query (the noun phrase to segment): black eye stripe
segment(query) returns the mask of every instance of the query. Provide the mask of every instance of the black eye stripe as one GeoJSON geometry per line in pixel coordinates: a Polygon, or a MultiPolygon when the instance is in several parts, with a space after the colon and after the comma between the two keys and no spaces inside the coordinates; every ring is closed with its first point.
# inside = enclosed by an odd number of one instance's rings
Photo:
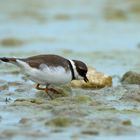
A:
{"type": "Polygon", "coordinates": [[[78,69],[77,68],[78,73],[82,76],[85,76],[87,72],[86,70],[78,69]]]}

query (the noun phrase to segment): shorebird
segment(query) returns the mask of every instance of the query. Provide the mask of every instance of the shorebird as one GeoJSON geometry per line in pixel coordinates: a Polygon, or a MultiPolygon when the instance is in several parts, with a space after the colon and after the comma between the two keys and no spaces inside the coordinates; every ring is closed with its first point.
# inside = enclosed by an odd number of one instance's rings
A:
{"type": "Polygon", "coordinates": [[[73,80],[83,80],[86,82],[88,82],[88,78],[86,76],[88,70],[86,65],[84,62],[77,60],[73,60],[67,59],[61,56],[49,54],[45,55],[39,55],[26,58],[12,58],[4,57],[0,58],[0,60],[7,63],[11,63],[15,65],[20,68],[21,73],[25,75],[31,80],[36,83],[37,83],[36,89],[41,90],[45,90],[47,94],[49,90],[50,91],[57,92],[54,88],[49,88],[49,85],[61,85],[66,84],[72,81],[73,80]],[[44,85],[46,86],[45,88],[41,88],[40,85],[44,85]]]}

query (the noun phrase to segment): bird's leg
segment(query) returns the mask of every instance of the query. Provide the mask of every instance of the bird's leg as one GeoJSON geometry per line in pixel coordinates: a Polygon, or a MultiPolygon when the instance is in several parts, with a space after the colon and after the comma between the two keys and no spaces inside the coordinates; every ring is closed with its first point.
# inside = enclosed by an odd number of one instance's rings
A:
{"type": "Polygon", "coordinates": [[[36,89],[40,90],[44,90],[51,99],[53,99],[51,95],[48,93],[49,90],[46,85],[46,88],[42,88],[38,86],[40,86],[40,84],[37,84],[36,89]]]}
{"type": "Polygon", "coordinates": [[[46,85],[45,91],[50,98],[50,99],[54,99],[53,98],[48,92],[49,90],[47,86],[46,85]]]}
{"type": "Polygon", "coordinates": [[[45,90],[47,88],[43,88],[39,87],[40,85],[40,84],[37,84],[36,89],[41,90],[45,90]]]}
{"type": "Polygon", "coordinates": [[[53,92],[57,94],[60,94],[60,92],[59,92],[53,88],[49,88],[48,90],[53,92]]]}
{"type": "Polygon", "coordinates": [[[49,89],[49,85],[51,84],[47,84],[46,86],[47,90],[52,92],[56,94],[59,94],[59,92],[53,88],[50,87],[49,89]]]}
{"type": "Polygon", "coordinates": [[[42,88],[38,86],[40,86],[40,84],[37,84],[36,89],[40,90],[44,90],[51,99],[53,99],[53,97],[47,92],[50,91],[54,93],[59,94],[60,94],[58,91],[52,88],[48,88],[49,85],[46,85],[46,88],[42,88]]]}

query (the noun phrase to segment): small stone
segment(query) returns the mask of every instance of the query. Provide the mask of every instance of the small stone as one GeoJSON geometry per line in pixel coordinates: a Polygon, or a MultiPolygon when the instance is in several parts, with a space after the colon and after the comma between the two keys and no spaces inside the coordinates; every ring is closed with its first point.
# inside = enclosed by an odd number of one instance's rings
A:
{"type": "Polygon", "coordinates": [[[1,40],[0,39],[0,44],[4,46],[18,46],[23,44],[24,42],[22,40],[15,38],[5,38],[1,40]]]}
{"type": "Polygon", "coordinates": [[[25,99],[21,99],[23,98],[19,99],[16,99],[15,102],[23,102],[27,100],[25,99]]]}
{"type": "Polygon", "coordinates": [[[85,130],[81,132],[82,134],[87,135],[98,135],[100,133],[98,131],[92,130],[85,130]]]}
{"type": "Polygon", "coordinates": [[[70,15],[64,14],[59,14],[54,17],[56,20],[69,20],[71,18],[70,15]]]}
{"type": "Polygon", "coordinates": [[[129,120],[125,120],[121,123],[124,125],[132,125],[131,121],[129,120]]]}
{"type": "Polygon", "coordinates": [[[3,80],[0,80],[0,91],[3,90],[7,90],[9,87],[7,82],[3,80]]]}
{"type": "Polygon", "coordinates": [[[16,135],[16,131],[15,130],[7,129],[2,132],[4,136],[11,138],[12,137],[16,135]]]}
{"type": "Polygon", "coordinates": [[[74,99],[76,102],[81,103],[87,103],[92,101],[92,100],[89,96],[85,95],[81,95],[79,96],[75,96],[74,99]]]}
{"type": "Polygon", "coordinates": [[[39,104],[43,104],[45,102],[41,99],[32,99],[28,101],[32,102],[30,103],[39,104]]]}
{"type": "Polygon", "coordinates": [[[18,122],[21,124],[27,124],[30,120],[27,118],[23,118],[18,122]]]}
{"type": "Polygon", "coordinates": [[[96,69],[92,68],[93,67],[88,67],[88,70],[87,77],[89,81],[89,82],[86,83],[84,80],[75,80],[71,82],[71,86],[77,88],[92,88],[97,89],[105,87],[108,87],[112,86],[112,77],[107,75],[100,72],[97,72],[96,69]]]}
{"type": "Polygon", "coordinates": [[[63,129],[60,128],[56,128],[51,131],[53,133],[59,133],[63,132],[63,129]]]}
{"type": "Polygon", "coordinates": [[[44,101],[43,100],[38,98],[39,99],[26,99],[20,98],[22,99],[17,99],[16,98],[15,103],[20,103],[18,102],[25,103],[23,102],[28,103],[26,102],[33,104],[39,104],[39,105],[44,103],[44,101]]]}
{"type": "Polygon", "coordinates": [[[126,11],[119,9],[106,8],[105,15],[105,17],[104,15],[105,19],[110,20],[126,20],[128,18],[127,15],[126,11]]]}
{"type": "Polygon", "coordinates": [[[136,84],[140,85],[140,73],[138,73],[131,71],[127,71],[129,72],[126,72],[123,76],[121,80],[122,83],[127,84],[136,84]]]}
{"type": "Polygon", "coordinates": [[[71,123],[71,121],[67,118],[61,117],[57,117],[59,118],[56,118],[46,122],[45,125],[48,125],[58,127],[66,127],[70,125],[71,123]]]}

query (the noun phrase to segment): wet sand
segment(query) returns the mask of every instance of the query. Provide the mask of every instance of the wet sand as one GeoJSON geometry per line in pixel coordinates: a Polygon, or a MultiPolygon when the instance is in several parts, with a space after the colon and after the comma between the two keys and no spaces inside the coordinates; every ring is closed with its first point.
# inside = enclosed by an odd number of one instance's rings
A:
{"type": "Polygon", "coordinates": [[[120,80],[123,74],[130,70],[140,72],[140,61],[139,57],[140,53],[139,44],[140,29],[139,22],[140,22],[139,15],[140,11],[138,5],[140,4],[139,0],[127,0],[114,2],[113,0],[93,0],[86,1],[82,0],[74,2],[61,0],[59,1],[54,0],[48,1],[26,0],[22,1],[14,0],[3,0],[0,5],[0,56],[8,56],[25,57],[42,53],[54,53],[62,55],[69,58],[79,59],[96,68],[97,70],[110,75],[113,77],[113,87],[96,90],[90,89],[86,90],[78,88],[78,89],[65,86],[59,88],[64,89],[64,94],[58,95],[53,95],[55,100],[51,100],[44,92],[39,92],[34,89],[35,85],[25,77],[19,73],[19,71],[15,66],[8,64],[0,63],[0,139],[4,140],[13,139],[28,139],[33,140],[38,139],[42,140],[49,139],[58,140],[63,138],[68,139],[93,139],[127,139],[139,139],[140,125],[140,85],[134,85],[122,84],[120,80]]]}

